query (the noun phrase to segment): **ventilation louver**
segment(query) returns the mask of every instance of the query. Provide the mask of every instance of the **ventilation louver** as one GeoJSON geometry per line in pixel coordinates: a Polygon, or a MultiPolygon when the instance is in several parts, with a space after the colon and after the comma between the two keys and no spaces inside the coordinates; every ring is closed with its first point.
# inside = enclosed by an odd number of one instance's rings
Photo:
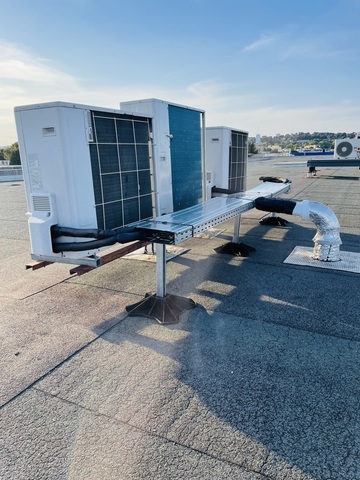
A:
{"type": "Polygon", "coordinates": [[[32,195],[32,197],[33,207],[34,211],[43,212],[49,212],[51,211],[50,200],[49,196],[41,195],[32,195]]]}

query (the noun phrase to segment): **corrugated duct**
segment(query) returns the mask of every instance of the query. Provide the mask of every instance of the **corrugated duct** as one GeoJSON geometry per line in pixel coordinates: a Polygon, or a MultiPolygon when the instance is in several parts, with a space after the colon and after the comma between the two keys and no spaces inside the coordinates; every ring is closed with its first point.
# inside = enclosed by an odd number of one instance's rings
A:
{"type": "Polygon", "coordinates": [[[342,243],[340,236],[340,226],[337,218],[335,214],[330,208],[323,204],[316,202],[306,200],[298,202],[292,200],[276,199],[268,199],[264,197],[260,197],[254,201],[256,208],[264,211],[297,215],[304,219],[308,219],[312,220],[318,230],[313,238],[314,243],[313,258],[317,260],[331,262],[340,261],[340,246],[342,243]]]}

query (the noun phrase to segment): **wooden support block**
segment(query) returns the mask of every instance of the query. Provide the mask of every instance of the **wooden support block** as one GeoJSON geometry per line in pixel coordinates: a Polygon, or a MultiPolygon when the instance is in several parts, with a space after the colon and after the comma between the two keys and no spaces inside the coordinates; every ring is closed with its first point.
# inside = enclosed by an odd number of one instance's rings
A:
{"type": "MultiPolygon", "coordinates": [[[[109,263],[112,261],[122,257],[147,245],[150,243],[146,241],[138,241],[119,248],[113,251],[100,256],[101,260],[101,265],[109,263]]],[[[85,264],[81,266],[76,266],[70,270],[70,274],[74,274],[81,275],[86,273],[92,270],[97,267],[86,266],[85,264]]]]}
{"type": "Polygon", "coordinates": [[[46,267],[47,266],[54,263],[55,262],[41,261],[34,261],[25,265],[25,268],[35,270],[46,267]]]}

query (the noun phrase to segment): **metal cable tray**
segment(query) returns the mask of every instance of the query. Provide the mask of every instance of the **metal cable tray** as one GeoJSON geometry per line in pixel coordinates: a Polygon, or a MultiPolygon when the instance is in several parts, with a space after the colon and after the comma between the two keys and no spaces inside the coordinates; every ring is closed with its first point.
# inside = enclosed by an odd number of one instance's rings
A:
{"type": "Polygon", "coordinates": [[[270,198],[288,192],[291,186],[291,182],[285,183],[276,183],[267,181],[258,186],[244,192],[230,195],[215,197],[201,204],[173,213],[154,218],[147,221],[143,221],[136,224],[137,229],[141,230],[145,241],[163,244],[177,244],[197,234],[226,221],[254,208],[254,202],[256,198],[261,197],[270,198]]]}
{"type": "Polygon", "coordinates": [[[155,294],[147,294],[143,300],[125,308],[129,316],[143,316],[157,320],[161,324],[177,323],[180,316],[184,311],[195,307],[195,303],[190,299],[172,295],[166,294],[166,244],[177,244],[211,227],[235,217],[233,244],[237,244],[239,240],[240,214],[254,208],[254,202],[259,197],[271,198],[290,191],[292,182],[266,177],[266,181],[253,189],[240,193],[217,197],[198,205],[177,212],[154,218],[148,221],[139,222],[136,226],[142,233],[144,240],[160,244],[156,249],[156,262],[157,290],[155,294]]]}

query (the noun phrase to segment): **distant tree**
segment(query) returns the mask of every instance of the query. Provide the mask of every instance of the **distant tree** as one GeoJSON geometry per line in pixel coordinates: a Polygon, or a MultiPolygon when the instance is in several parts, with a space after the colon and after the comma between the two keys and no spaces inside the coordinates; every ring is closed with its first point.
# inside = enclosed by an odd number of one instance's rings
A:
{"type": "Polygon", "coordinates": [[[4,149],[3,148],[3,152],[5,159],[5,160],[9,161],[10,166],[11,165],[21,165],[20,155],[19,150],[18,141],[11,145],[11,146],[4,149]]]}
{"type": "Polygon", "coordinates": [[[256,147],[254,142],[250,142],[248,146],[248,153],[255,154],[259,153],[258,152],[258,149],[256,147]]]}
{"type": "MultiPolygon", "coordinates": [[[[339,132],[335,133],[331,132],[315,132],[311,133],[307,132],[298,132],[300,133],[282,134],[277,134],[274,136],[261,135],[262,145],[263,151],[271,151],[271,147],[278,148],[296,150],[303,149],[305,145],[309,147],[311,144],[313,148],[318,147],[324,149],[334,149],[334,140],[344,138],[353,138],[357,134],[354,132],[339,132]]],[[[251,142],[255,142],[255,137],[249,137],[249,149],[251,142]]]]}
{"type": "Polygon", "coordinates": [[[0,161],[4,161],[5,160],[4,149],[0,149],[0,161]]]}
{"type": "Polygon", "coordinates": [[[332,148],[333,142],[329,140],[320,140],[322,141],[318,142],[318,146],[323,149],[328,150],[332,148]]]}

